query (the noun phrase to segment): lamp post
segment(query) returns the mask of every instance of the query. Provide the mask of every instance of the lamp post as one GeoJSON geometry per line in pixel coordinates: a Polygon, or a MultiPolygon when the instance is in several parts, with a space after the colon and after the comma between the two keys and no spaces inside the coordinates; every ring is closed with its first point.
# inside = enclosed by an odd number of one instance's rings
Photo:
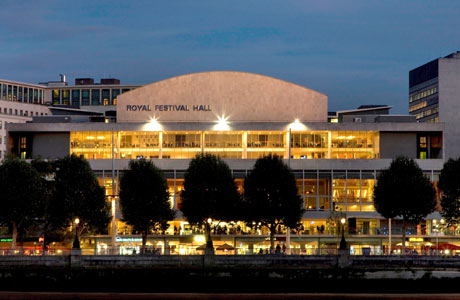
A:
{"type": "Polygon", "coordinates": [[[345,218],[341,218],[340,223],[341,223],[342,235],[340,243],[339,250],[347,250],[347,246],[344,234],[344,226],[346,222],[346,220],[345,218]]]}
{"type": "Polygon", "coordinates": [[[75,226],[75,238],[73,243],[73,247],[71,248],[76,249],[80,249],[80,243],[78,235],[78,225],[80,221],[79,218],[77,218],[74,220],[75,226]]]}

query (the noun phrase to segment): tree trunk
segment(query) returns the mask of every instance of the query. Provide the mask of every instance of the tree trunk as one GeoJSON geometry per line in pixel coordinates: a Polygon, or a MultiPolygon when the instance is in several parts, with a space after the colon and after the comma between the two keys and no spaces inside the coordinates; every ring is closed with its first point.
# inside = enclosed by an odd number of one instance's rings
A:
{"type": "Polygon", "coordinates": [[[17,239],[18,233],[17,229],[16,222],[13,222],[12,227],[13,227],[12,230],[12,249],[15,250],[16,250],[17,246],[17,239]]]}
{"type": "Polygon", "coordinates": [[[211,228],[210,224],[206,223],[205,226],[205,237],[206,245],[205,254],[212,254],[214,253],[213,240],[212,242],[211,232],[211,228]]]}
{"type": "Polygon", "coordinates": [[[407,254],[405,252],[405,246],[406,230],[406,222],[404,218],[403,217],[402,226],[402,255],[403,255],[407,254]]]}
{"type": "Polygon", "coordinates": [[[145,254],[146,243],[147,239],[147,235],[148,231],[142,231],[142,239],[141,254],[145,254]]]}
{"type": "Polygon", "coordinates": [[[275,247],[274,244],[275,244],[274,241],[276,230],[276,226],[272,225],[271,224],[269,228],[270,230],[270,254],[274,254],[275,247]]]}
{"type": "Polygon", "coordinates": [[[42,255],[46,255],[47,253],[47,247],[46,242],[47,244],[47,237],[45,233],[43,235],[43,242],[42,255]]]}

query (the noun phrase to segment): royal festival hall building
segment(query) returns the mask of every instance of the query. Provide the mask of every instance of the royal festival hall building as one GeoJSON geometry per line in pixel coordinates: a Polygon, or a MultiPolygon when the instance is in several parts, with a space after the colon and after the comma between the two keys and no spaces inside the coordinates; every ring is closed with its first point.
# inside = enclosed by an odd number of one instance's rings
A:
{"type": "MultiPolygon", "coordinates": [[[[192,157],[200,153],[217,154],[229,164],[240,190],[247,173],[251,171],[256,159],[270,153],[283,157],[295,174],[299,193],[303,198],[306,211],[302,218],[302,225],[290,234],[291,252],[304,254],[327,253],[337,248],[338,236],[334,217],[339,213],[345,214],[348,221],[347,241],[353,253],[382,254],[388,247],[388,222],[376,212],[373,203],[373,188],[380,170],[389,166],[392,159],[401,155],[415,159],[426,175],[436,184],[445,159],[444,123],[417,123],[415,116],[388,114],[391,107],[384,105],[370,105],[351,110],[328,113],[328,97],[322,93],[294,84],[262,75],[237,72],[205,72],[175,77],[142,86],[134,86],[124,93],[117,93],[115,103],[109,99],[109,107],[117,113],[105,114],[103,102],[93,110],[88,105],[83,109],[50,106],[51,115],[34,115],[32,121],[7,125],[9,153],[28,159],[39,157],[53,159],[73,154],[85,157],[106,189],[107,199],[116,207],[118,182],[131,159],[144,158],[152,160],[166,175],[171,197],[171,206],[179,212],[165,233],[152,232],[148,243],[159,248],[169,244],[170,254],[196,253],[197,247],[203,244],[203,237],[198,230],[190,227],[180,212],[184,174],[192,157]]],[[[269,248],[268,233],[262,229],[254,230],[237,222],[223,225],[214,237],[216,247],[225,243],[235,246],[237,253],[253,253],[269,248]]],[[[101,251],[110,248],[114,242],[121,253],[130,253],[140,245],[140,237],[122,222],[122,217],[116,208],[116,229],[105,236],[84,237],[84,247],[101,251]]],[[[408,227],[408,245],[419,251],[431,246],[441,239],[456,243],[455,237],[441,235],[435,230],[441,215],[437,211],[422,222],[408,227]]],[[[393,249],[397,249],[400,242],[400,220],[393,220],[393,249]]],[[[280,231],[276,243],[286,243],[286,234],[280,231]]],[[[64,97],[72,103],[72,94],[77,100],[77,92],[70,92],[64,97]]],[[[62,101],[63,94],[55,94],[55,101],[62,101]]],[[[106,96],[112,100],[111,92],[106,96]]]]}

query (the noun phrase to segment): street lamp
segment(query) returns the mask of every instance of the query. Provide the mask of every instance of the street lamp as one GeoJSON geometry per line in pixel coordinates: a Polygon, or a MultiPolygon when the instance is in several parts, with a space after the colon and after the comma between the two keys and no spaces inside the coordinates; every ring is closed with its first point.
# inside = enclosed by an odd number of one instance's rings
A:
{"type": "Polygon", "coordinates": [[[344,231],[344,226],[346,222],[346,220],[345,218],[341,218],[340,223],[341,223],[342,235],[340,243],[339,250],[347,250],[347,245],[345,240],[344,231]]]}
{"type": "Polygon", "coordinates": [[[75,226],[75,238],[73,243],[73,247],[71,248],[76,249],[80,249],[80,243],[78,235],[78,225],[80,222],[79,218],[77,218],[74,220],[75,226]]]}

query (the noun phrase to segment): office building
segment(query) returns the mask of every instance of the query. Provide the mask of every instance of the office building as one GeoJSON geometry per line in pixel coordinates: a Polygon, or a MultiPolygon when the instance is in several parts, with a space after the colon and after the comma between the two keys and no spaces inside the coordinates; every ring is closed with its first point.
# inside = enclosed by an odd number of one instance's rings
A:
{"type": "MultiPolygon", "coordinates": [[[[458,130],[460,123],[460,119],[457,114],[460,110],[460,51],[434,60],[414,69],[409,72],[409,113],[416,116],[416,119],[421,122],[445,123],[444,141],[447,157],[456,157],[460,156],[460,134],[458,130]]],[[[425,142],[429,143],[432,141],[428,140],[425,142]]]]}

